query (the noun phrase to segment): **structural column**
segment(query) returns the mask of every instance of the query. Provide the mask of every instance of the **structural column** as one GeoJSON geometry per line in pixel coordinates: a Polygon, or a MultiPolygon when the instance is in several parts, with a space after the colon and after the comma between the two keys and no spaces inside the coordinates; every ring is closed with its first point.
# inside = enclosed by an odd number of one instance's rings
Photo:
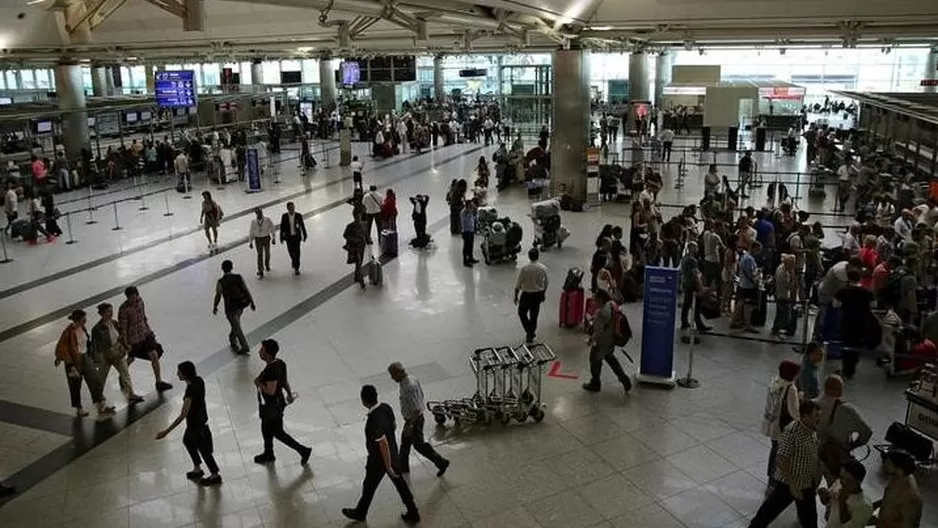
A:
{"type": "Polygon", "coordinates": [[[634,103],[649,100],[648,85],[649,87],[648,72],[648,65],[647,56],[642,52],[632,52],[629,57],[629,109],[626,118],[626,126],[625,130],[630,132],[636,130],[636,122],[637,118],[634,103]]]}
{"type": "Polygon", "coordinates": [[[150,94],[155,93],[155,75],[156,69],[153,64],[145,63],[143,66],[145,78],[146,93],[150,94]]]}
{"type": "Polygon", "coordinates": [[[120,65],[114,65],[110,67],[113,87],[112,95],[118,96],[123,94],[123,82],[120,65]]]}
{"type": "Polygon", "coordinates": [[[108,75],[105,67],[98,65],[93,65],[91,69],[92,88],[92,92],[95,97],[107,96],[109,94],[108,89],[108,80],[107,82],[108,75]]]}
{"type": "Polygon", "coordinates": [[[260,59],[254,59],[251,64],[251,84],[257,86],[263,85],[263,61],[260,59]]]}
{"type": "Polygon", "coordinates": [[[90,136],[89,132],[85,97],[81,67],[76,63],[63,62],[58,64],[55,71],[56,90],[59,106],[62,113],[63,142],[67,158],[72,159],[79,157],[82,149],[90,147],[90,136]]]}
{"type": "Polygon", "coordinates": [[[663,100],[663,91],[666,86],[671,83],[672,68],[673,62],[673,55],[666,51],[660,53],[656,56],[655,83],[654,103],[656,107],[661,108],[663,100]]]}
{"type": "Polygon", "coordinates": [[[320,84],[321,105],[325,109],[331,110],[336,104],[336,92],[335,71],[333,61],[330,57],[325,56],[320,58],[319,62],[320,84]]]}
{"type": "Polygon", "coordinates": [[[15,88],[21,90],[25,88],[23,78],[23,69],[17,69],[14,73],[14,80],[16,85],[15,88]]]}
{"type": "MultiPolygon", "coordinates": [[[[926,64],[924,79],[934,81],[938,78],[938,47],[933,47],[928,52],[926,64]]],[[[938,92],[938,87],[932,85],[930,86],[925,86],[924,91],[928,93],[934,93],[938,92]]]]}
{"type": "Polygon", "coordinates": [[[561,184],[565,184],[567,191],[575,198],[585,202],[587,194],[587,183],[585,162],[586,150],[589,146],[591,112],[590,105],[590,75],[588,53],[582,49],[573,48],[557,50],[552,55],[552,118],[553,128],[550,148],[551,162],[551,183],[553,194],[558,194],[561,184]]]}
{"type": "Polygon", "coordinates": [[[435,55],[433,63],[433,75],[434,97],[439,103],[445,100],[445,88],[443,70],[443,61],[444,59],[442,55],[435,55]]]}

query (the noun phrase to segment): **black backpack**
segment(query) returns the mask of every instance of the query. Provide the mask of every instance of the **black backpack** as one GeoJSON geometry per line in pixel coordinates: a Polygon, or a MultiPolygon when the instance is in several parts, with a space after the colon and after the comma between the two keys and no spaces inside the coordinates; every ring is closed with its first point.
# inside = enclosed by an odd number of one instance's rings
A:
{"type": "Polygon", "coordinates": [[[582,281],[584,273],[579,267],[574,267],[569,269],[563,286],[563,291],[573,291],[582,289],[582,281]]]}
{"type": "Polygon", "coordinates": [[[622,347],[626,346],[631,339],[633,334],[627,315],[625,314],[621,305],[613,304],[613,322],[615,333],[615,346],[622,347]]]}

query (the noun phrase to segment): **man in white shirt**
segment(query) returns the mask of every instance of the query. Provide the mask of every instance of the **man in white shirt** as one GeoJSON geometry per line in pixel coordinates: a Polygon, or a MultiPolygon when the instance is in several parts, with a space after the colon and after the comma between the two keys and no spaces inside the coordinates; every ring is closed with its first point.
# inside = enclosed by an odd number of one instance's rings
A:
{"type": "Polygon", "coordinates": [[[383,132],[379,129],[376,134],[374,140],[374,156],[377,157],[382,154],[383,147],[385,140],[383,132]]]}
{"type": "Polygon", "coordinates": [[[372,225],[374,224],[380,236],[380,226],[378,220],[382,208],[383,200],[375,185],[371,185],[367,194],[363,197],[362,204],[364,208],[365,215],[364,216],[366,237],[366,243],[370,245],[373,243],[371,236],[372,225]]]}
{"type": "Polygon", "coordinates": [[[913,225],[914,219],[912,212],[908,209],[904,209],[896,220],[894,224],[895,233],[905,242],[912,240],[913,225]]]}
{"type": "Polygon", "coordinates": [[[181,150],[174,160],[174,166],[177,177],[181,183],[185,186],[186,193],[190,190],[191,186],[189,175],[189,157],[181,150]]]}
{"type": "Polygon", "coordinates": [[[352,160],[350,164],[350,168],[352,172],[353,180],[353,187],[358,188],[362,188],[362,179],[363,165],[357,156],[353,156],[352,160]]]}
{"type": "Polygon", "coordinates": [[[535,247],[528,251],[529,262],[519,270],[514,291],[514,302],[518,307],[518,312],[521,323],[526,333],[526,342],[531,343],[535,340],[540,306],[545,301],[545,294],[549,283],[546,268],[539,260],[539,252],[535,247]]]}
{"type": "Polygon", "coordinates": [[[408,136],[408,132],[407,125],[403,119],[398,121],[397,128],[397,132],[400,138],[400,149],[402,153],[408,152],[409,144],[408,136]]]}
{"type": "Polygon", "coordinates": [[[851,458],[841,470],[840,478],[830,489],[820,488],[817,493],[821,501],[826,507],[826,514],[827,528],[861,528],[867,525],[872,516],[874,510],[872,502],[864,495],[862,488],[862,482],[866,474],[866,470],[863,464],[851,458]]]}
{"type": "Polygon", "coordinates": [[[662,144],[662,160],[666,162],[670,162],[670,160],[675,133],[669,127],[665,127],[659,132],[658,137],[662,144]]]}
{"type": "Polygon", "coordinates": [[[263,278],[265,270],[270,272],[270,246],[277,243],[274,236],[274,225],[271,219],[265,216],[261,208],[256,208],[255,211],[256,218],[252,221],[249,230],[249,246],[252,250],[256,245],[257,261],[257,274],[258,278],[263,278]]]}
{"type": "Polygon", "coordinates": [[[483,123],[482,128],[483,126],[484,142],[485,146],[489,146],[492,141],[492,134],[495,127],[494,123],[490,117],[486,117],[483,123]]]}
{"type": "Polygon", "coordinates": [[[852,257],[857,255],[861,248],[858,238],[860,232],[860,228],[859,224],[853,224],[844,235],[842,239],[842,249],[845,255],[852,257]]]}
{"type": "Polygon", "coordinates": [[[11,230],[12,223],[18,218],[18,197],[14,187],[14,183],[11,181],[7,183],[7,188],[4,201],[3,208],[7,221],[4,231],[9,233],[11,230]]]}

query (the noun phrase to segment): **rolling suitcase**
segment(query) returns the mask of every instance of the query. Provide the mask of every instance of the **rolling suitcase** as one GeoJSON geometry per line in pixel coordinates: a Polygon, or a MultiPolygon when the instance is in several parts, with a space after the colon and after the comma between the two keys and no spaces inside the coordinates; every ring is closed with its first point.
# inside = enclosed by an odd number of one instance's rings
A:
{"type": "Polygon", "coordinates": [[[369,279],[372,285],[378,286],[382,285],[383,281],[383,271],[382,266],[378,260],[373,257],[372,256],[368,271],[369,279]]]}
{"type": "Polygon", "coordinates": [[[559,323],[561,327],[573,328],[579,325],[583,322],[584,312],[584,291],[581,287],[577,289],[562,291],[560,301],[560,308],[559,323]]]}
{"type": "Polygon", "coordinates": [[[379,237],[379,242],[382,256],[397,256],[399,247],[398,240],[398,235],[396,231],[392,230],[381,230],[379,237]]]}

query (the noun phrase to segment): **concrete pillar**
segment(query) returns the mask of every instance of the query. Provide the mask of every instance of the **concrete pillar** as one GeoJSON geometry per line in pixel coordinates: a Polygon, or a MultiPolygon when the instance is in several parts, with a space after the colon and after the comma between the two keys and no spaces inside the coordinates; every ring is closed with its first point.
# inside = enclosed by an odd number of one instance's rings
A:
{"type": "Polygon", "coordinates": [[[629,96],[630,100],[649,100],[649,88],[648,64],[647,55],[641,52],[632,52],[629,57],[629,96]]]}
{"type": "Polygon", "coordinates": [[[109,66],[104,66],[106,67],[102,67],[104,74],[106,90],[106,95],[110,96],[115,95],[116,88],[114,82],[113,68],[109,66]]]}
{"type": "Polygon", "coordinates": [[[673,54],[666,51],[659,53],[656,57],[655,80],[655,85],[654,102],[655,106],[660,108],[662,104],[663,89],[671,83],[671,79],[673,60],[673,54]]]}
{"type": "Polygon", "coordinates": [[[320,84],[321,104],[323,108],[332,109],[336,104],[336,94],[335,71],[333,60],[329,57],[322,57],[319,61],[320,84]]]}
{"type": "MultiPolygon", "coordinates": [[[[934,47],[929,50],[926,61],[924,79],[930,80],[934,80],[938,79],[938,47],[934,47]]],[[[938,87],[933,85],[924,87],[924,92],[929,93],[934,93],[938,92],[938,87]]]]}
{"type": "Polygon", "coordinates": [[[15,86],[13,88],[21,90],[25,88],[23,78],[23,69],[15,70],[14,75],[15,86]]]}
{"type": "Polygon", "coordinates": [[[251,66],[251,84],[257,86],[263,85],[263,74],[262,59],[253,59],[251,66]]]}
{"type": "Polygon", "coordinates": [[[111,73],[112,87],[111,95],[119,96],[123,94],[123,80],[120,65],[114,65],[109,68],[111,73]]]}
{"type": "Polygon", "coordinates": [[[433,63],[433,75],[434,97],[437,101],[443,101],[446,97],[443,70],[443,55],[435,55],[433,63]]]}
{"type": "Polygon", "coordinates": [[[63,141],[67,158],[72,159],[79,157],[82,148],[90,148],[90,137],[87,118],[85,95],[83,87],[83,78],[81,68],[77,63],[68,63],[64,62],[57,65],[55,73],[57,98],[62,115],[63,141]]]}
{"type": "Polygon", "coordinates": [[[155,73],[158,69],[151,64],[143,64],[146,86],[146,93],[150,94],[155,92],[155,73]]]}
{"type": "Polygon", "coordinates": [[[496,58],[496,70],[497,94],[500,99],[504,92],[503,83],[503,55],[499,54],[496,58]]]}
{"type": "Polygon", "coordinates": [[[552,120],[554,124],[550,143],[551,167],[551,186],[554,194],[559,192],[560,184],[565,184],[568,192],[574,197],[585,201],[587,192],[585,165],[586,150],[589,144],[591,110],[590,105],[590,77],[588,51],[581,49],[555,50],[552,57],[552,120]]]}

